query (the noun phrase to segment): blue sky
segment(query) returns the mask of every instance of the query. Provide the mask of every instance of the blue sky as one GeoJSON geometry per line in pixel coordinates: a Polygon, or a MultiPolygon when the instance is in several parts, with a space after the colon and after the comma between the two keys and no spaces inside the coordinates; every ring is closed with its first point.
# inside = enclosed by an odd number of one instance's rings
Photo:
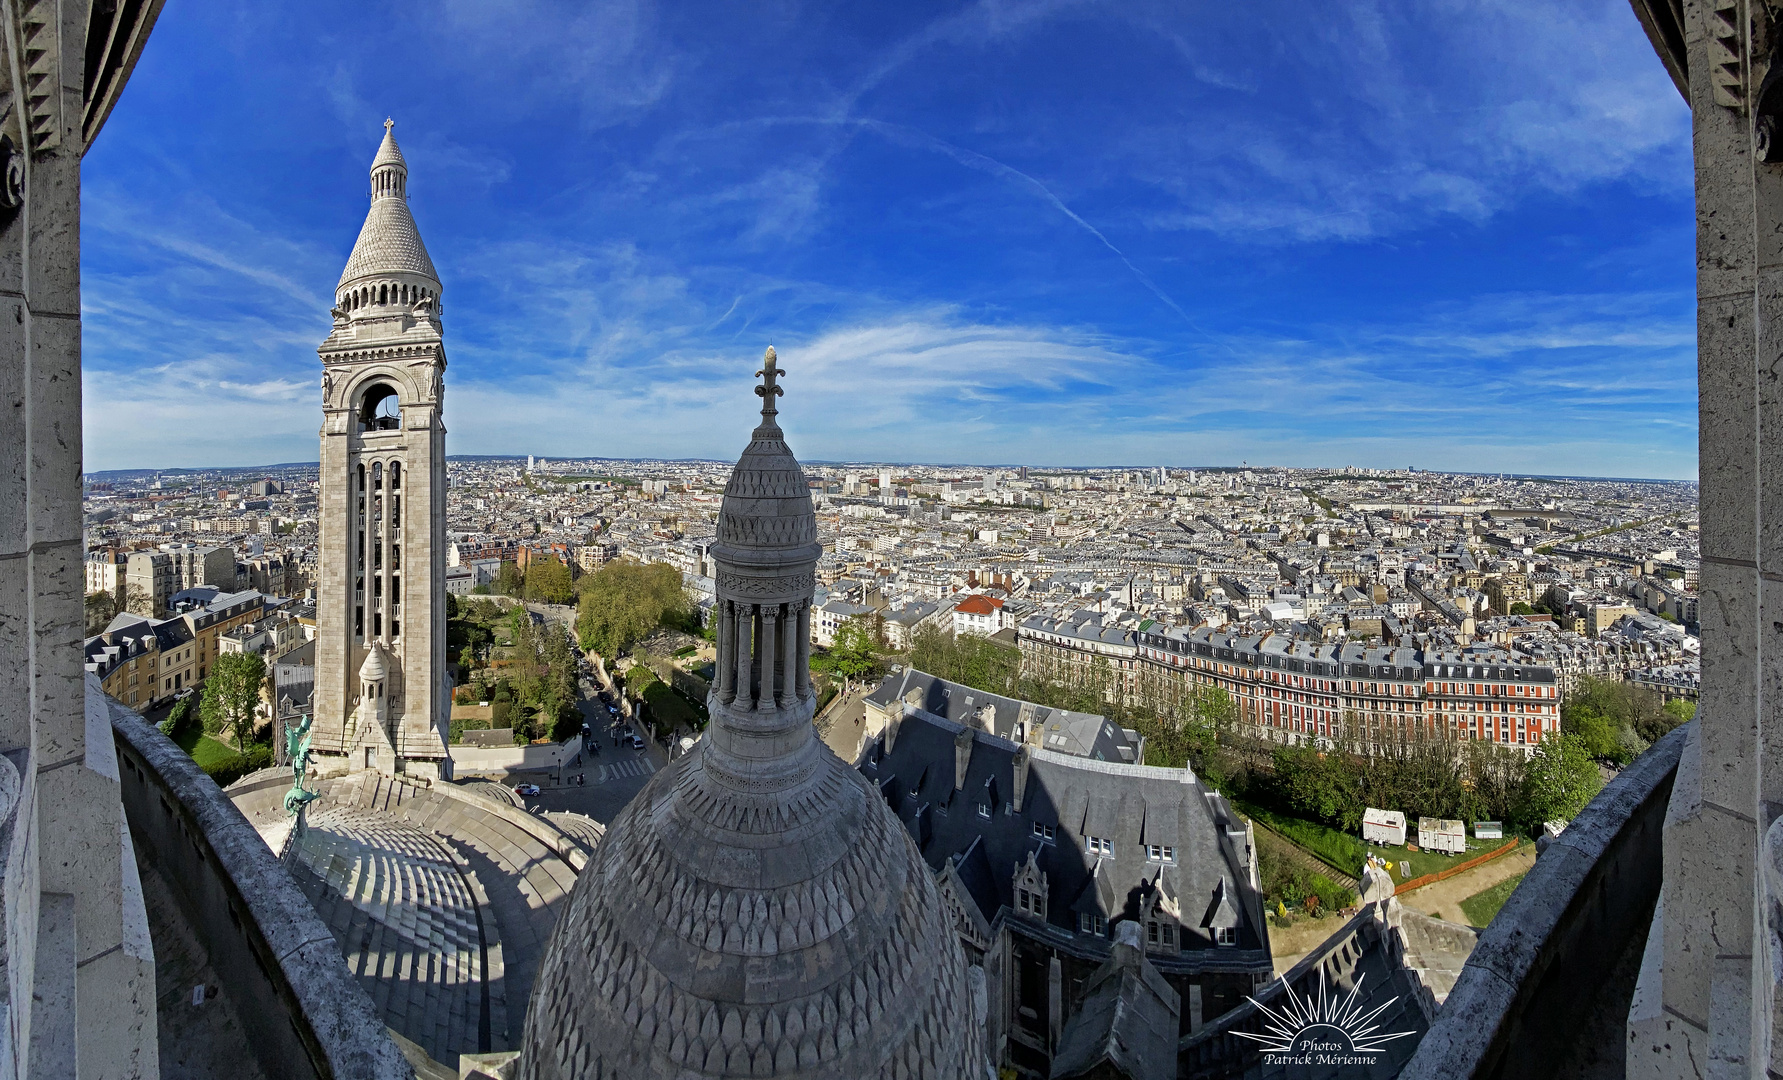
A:
{"type": "Polygon", "coordinates": [[[1623,0],[1530,2],[960,3],[362,3],[184,0],[169,5],[83,173],[87,468],[255,464],[316,458],[320,366],[332,290],[366,211],[368,167],[389,115],[410,166],[410,205],[443,279],[450,454],[732,457],[746,442],[760,350],[774,343],[788,372],[781,420],[804,458],[996,463],[1355,465],[1692,478],[1697,474],[1689,117],[1623,0]]]}

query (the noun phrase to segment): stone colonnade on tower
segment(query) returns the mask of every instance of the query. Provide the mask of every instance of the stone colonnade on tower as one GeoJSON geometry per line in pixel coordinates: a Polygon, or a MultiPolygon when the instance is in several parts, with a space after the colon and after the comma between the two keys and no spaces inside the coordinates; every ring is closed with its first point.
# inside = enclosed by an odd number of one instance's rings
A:
{"type": "Polygon", "coordinates": [[[759,705],[781,709],[810,694],[810,599],[765,604],[721,597],[716,606],[719,659],[714,692],[721,703],[751,710],[759,705]]]}

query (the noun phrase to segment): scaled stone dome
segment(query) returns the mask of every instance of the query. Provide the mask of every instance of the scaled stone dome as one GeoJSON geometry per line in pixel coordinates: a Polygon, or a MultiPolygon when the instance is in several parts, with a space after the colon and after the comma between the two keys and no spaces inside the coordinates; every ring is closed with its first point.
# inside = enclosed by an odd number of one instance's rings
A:
{"type": "Polygon", "coordinates": [[[359,671],[359,677],[362,682],[379,682],[385,679],[389,673],[382,648],[375,641],[369,649],[366,657],[359,671]]]}
{"type": "MultiPolygon", "coordinates": [[[[726,491],[718,534],[736,548],[719,545],[719,670],[749,671],[753,624],[757,681],[740,684],[721,676],[708,699],[711,722],[695,748],[659,772],[612,824],[580,878],[547,948],[526,1023],[517,1075],[524,1080],[693,1080],[721,1077],[976,1079],[984,1074],[965,959],[925,860],[877,790],[815,737],[810,681],[774,667],[790,645],[765,627],[788,624],[810,602],[738,594],[727,550],[796,573],[812,573],[819,551],[802,473],[773,423],[769,393],[763,418],[726,491]]],[[[805,667],[806,644],[798,642],[798,669],[805,667]]],[[[778,371],[769,352],[768,389],[778,371]]]]}
{"type": "Polygon", "coordinates": [[[337,285],[337,289],[366,277],[405,273],[420,274],[438,284],[438,274],[423,244],[406,199],[406,165],[387,122],[386,135],[372,165],[374,180],[381,169],[392,168],[400,171],[400,181],[390,186],[389,192],[374,194],[367,217],[337,285]]]}
{"type": "MultiPolygon", "coordinates": [[[[751,441],[738,460],[725,487],[717,529],[717,545],[734,548],[773,549],[798,558],[805,557],[804,547],[817,545],[815,517],[808,482],[776,422],[775,394],[764,394],[763,423],[753,432],[751,441]]],[[[772,348],[768,348],[764,362],[771,366],[778,361],[772,348]]],[[[812,551],[809,556],[814,562],[820,551],[812,551]]]]}

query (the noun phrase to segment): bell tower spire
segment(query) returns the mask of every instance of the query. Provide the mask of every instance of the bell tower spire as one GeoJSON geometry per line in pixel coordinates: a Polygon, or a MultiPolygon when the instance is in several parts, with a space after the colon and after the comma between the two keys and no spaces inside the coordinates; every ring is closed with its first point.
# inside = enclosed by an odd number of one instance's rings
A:
{"type": "Polygon", "coordinates": [[[333,330],[319,348],[323,391],[315,720],[311,735],[319,767],[450,776],[447,742],[450,687],[445,660],[444,523],[446,479],[442,415],[445,357],[439,307],[440,282],[408,209],[406,165],[387,119],[383,139],[370,168],[371,206],[337,288],[333,330]]]}

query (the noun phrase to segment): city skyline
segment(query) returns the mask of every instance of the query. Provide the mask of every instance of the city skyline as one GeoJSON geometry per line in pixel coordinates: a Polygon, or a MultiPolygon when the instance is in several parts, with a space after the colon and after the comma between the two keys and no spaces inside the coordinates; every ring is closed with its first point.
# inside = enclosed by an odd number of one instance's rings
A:
{"type": "Polygon", "coordinates": [[[1051,466],[1103,461],[1402,468],[1524,474],[1695,477],[1694,348],[1688,114],[1619,3],[1445,16],[1354,9],[1304,35],[1279,30],[1308,20],[1045,6],[751,19],[621,5],[514,20],[462,7],[423,17],[397,11],[369,26],[348,13],[185,5],[166,14],[86,171],[84,282],[88,467],[232,465],[306,457],[320,373],[311,353],[353,225],[363,217],[362,172],[389,115],[414,169],[412,207],[441,270],[453,358],[445,416],[452,451],[498,454],[524,439],[545,457],[729,457],[748,431],[725,411],[771,341],[798,390],[797,449],[806,460],[1024,461],[1051,466]],[[273,57],[232,45],[292,17],[327,28],[273,57]]]}

